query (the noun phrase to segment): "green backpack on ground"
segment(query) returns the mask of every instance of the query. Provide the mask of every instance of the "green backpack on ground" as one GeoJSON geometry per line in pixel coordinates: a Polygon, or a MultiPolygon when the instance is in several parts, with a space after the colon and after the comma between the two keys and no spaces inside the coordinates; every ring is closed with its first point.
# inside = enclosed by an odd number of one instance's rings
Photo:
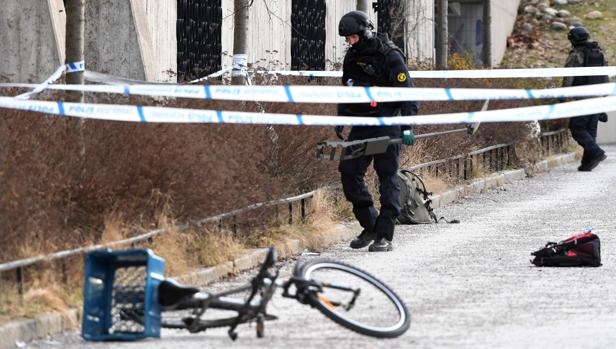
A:
{"type": "Polygon", "coordinates": [[[438,220],[431,206],[432,200],[428,197],[433,194],[427,191],[425,184],[421,178],[413,172],[406,170],[401,170],[397,172],[400,179],[400,204],[401,210],[400,214],[397,218],[397,224],[425,224],[438,223],[441,219],[449,223],[459,223],[459,220],[446,221],[443,216],[438,220]]]}

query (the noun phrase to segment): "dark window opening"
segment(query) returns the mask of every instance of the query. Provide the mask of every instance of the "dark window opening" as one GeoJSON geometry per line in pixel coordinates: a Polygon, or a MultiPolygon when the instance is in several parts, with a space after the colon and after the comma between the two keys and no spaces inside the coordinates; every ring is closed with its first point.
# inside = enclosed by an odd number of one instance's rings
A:
{"type": "Polygon", "coordinates": [[[221,0],[178,0],[177,5],[178,18],[177,23],[177,66],[179,82],[194,79],[208,75],[221,69],[221,60],[222,48],[221,39],[222,13],[221,0]]]}
{"type": "Polygon", "coordinates": [[[292,28],[291,45],[292,70],[325,70],[325,42],[326,38],[325,29],[326,7],[325,0],[292,0],[292,9],[291,24],[292,28]]]}

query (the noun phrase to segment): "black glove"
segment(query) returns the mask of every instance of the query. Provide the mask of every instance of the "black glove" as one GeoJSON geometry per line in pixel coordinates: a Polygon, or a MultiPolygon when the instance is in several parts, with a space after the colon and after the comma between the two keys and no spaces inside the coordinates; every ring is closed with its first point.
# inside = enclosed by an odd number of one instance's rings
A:
{"type": "Polygon", "coordinates": [[[599,114],[598,115],[598,120],[601,122],[608,122],[608,115],[605,113],[601,113],[599,114]]]}
{"type": "Polygon", "coordinates": [[[337,125],[339,126],[335,126],[335,130],[336,134],[337,135],[339,139],[344,140],[343,132],[344,128],[344,126],[342,125],[337,125]]]}

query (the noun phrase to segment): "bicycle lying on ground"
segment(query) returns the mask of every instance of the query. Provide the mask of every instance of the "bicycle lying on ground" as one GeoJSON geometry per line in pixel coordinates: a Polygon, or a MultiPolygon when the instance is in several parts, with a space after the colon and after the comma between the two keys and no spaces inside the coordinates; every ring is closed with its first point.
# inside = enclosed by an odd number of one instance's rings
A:
{"type": "Polygon", "coordinates": [[[269,249],[267,256],[256,276],[244,286],[217,293],[205,292],[195,287],[183,286],[173,280],[163,278],[164,261],[145,248],[122,251],[100,250],[86,254],[86,269],[84,287],[84,312],[82,328],[82,336],[87,340],[128,340],[160,336],[160,328],[185,329],[192,333],[200,332],[212,328],[229,327],[228,334],[233,341],[237,338],[236,327],[241,324],[255,322],[257,337],[263,337],[265,321],[278,319],[267,312],[267,305],[277,289],[281,287],[283,297],[291,298],[315,308],[340,325],[358,333],[379,338],[395,338],[406,332],[410,326],[410,314],[402,301],[386,284],[359,268],[337,261],[319,258],[295,265],[292,277],[285,280],[279,278],[280,268],[275,267],[276,253],[274,249],[269,249]],[[211,309],[236,312],[234,316],[221,318],[205,319],[204,314],[211,309]],[[186,312],[180,319],[166,319],[163,315],[168,312],[186,312]],[[228,297],[246,292],[250,292],[246,299],[228,297]]]}

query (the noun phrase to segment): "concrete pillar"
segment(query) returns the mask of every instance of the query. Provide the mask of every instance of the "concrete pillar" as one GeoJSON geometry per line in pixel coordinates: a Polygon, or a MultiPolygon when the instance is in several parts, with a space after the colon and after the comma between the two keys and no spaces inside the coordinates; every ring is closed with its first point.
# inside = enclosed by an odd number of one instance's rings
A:
{"type": "Polygon", "coordinates": [[[176,30],[175,22],[170,23],[169,18],[177,17],[177,10],[174,0],[158,0],[158,6],[152,0],[148,1],[144,0],[101,0],[97,1],[88,1],[86,7],[86,45],[85,56],[87,69],[95,71],[132,79],[151,81],[172,81],[176,77],[170,77],[166,72],[170,70],[177,71],[175,60],[169,60],[169,52],[176,52],[175,37],[176,30]],[[152,28],[157,28],[156,34],[158,42],[154,44],[152,28]],[[164,28],[152,24],[159,21],[166,24],[164,28]],[[154,10],[159,13],[148,13],[147,9],[154,10]],[[163,57],[165,64],[160,64],[163,57]],[[166,42],[170,45],[160,45],[166,42]]]}
{"type": "Polygon", "coordinates": [[[64,61],[65,23],[66,19],[62,0],[30,0],[26,1],[4,1],[0,7],[0,78],[5,78],[13,82],[41,82],[51,75],[64,61]]]}

